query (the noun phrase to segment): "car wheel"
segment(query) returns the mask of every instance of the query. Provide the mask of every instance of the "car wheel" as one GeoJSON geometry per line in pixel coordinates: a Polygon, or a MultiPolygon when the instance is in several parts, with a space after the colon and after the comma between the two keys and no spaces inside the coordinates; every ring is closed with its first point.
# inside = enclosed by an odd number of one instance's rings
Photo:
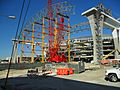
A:
{"type": "Polygon", "coordinates": [[[110,81],[113,82],[117,82],[118,80],[117,76],[115,75],[117,74],[111,74],[109,77],[110,81]]]}

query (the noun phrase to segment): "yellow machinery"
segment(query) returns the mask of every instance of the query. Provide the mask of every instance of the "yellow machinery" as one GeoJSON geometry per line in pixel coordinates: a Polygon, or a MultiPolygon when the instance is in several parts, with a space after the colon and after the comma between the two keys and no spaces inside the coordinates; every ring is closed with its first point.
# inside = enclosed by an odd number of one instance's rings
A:
{"type": "Polygon", "coordinates": [[[109,57],[112,53],[116,52],[116,51],[120,53],[118,50],[119,49],[116,49],[114,50],[108,54],[106,55],[104,55],[106,56],[101,59],[104,60],[109,57]]]}

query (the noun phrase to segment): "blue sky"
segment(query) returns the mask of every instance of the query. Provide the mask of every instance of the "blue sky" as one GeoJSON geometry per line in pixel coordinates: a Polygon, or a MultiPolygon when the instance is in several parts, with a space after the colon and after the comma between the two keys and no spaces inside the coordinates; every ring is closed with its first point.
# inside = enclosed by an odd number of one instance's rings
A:
{"type": "MultiPolygon", "coordinates": [[[[10,56],[11,54],[12,44],[12,40],[15,36],[15,34],[17,27],[19,17],[22,4],[23,0],[0,0],[0,33],[1,31],[0,36],[0,58],[4,58],[10,56]],[[10,15],[15,15],[17,19],[13,20],[6,17],[10,15]]],[[[75,15],[72,15],[71,18],[71,25],[77,24],[84,21],[86,21],[88,20],[84,17],[80,15],[81,13],[90,8],[94,6],[98,5],[98,3],[103,3],[105,7],[110,8],[112,11],[113,16],[117,18],[120,17],[120,10],[119,3],[120,5],[120,0],[65,0],[67,1],[74,5],[75,7],[75,15]]],[[[46,7],[47,3],[47,0],[31,0],[30,6],[27,16],[26,20],[29,20],[31,16],[35,15],[35,13],[36,13],[42,9],[46,7]]],[[[28,4],[28,0],[25,0],[25,7],[23,12],[23,16],[24,16],[27,4],[28,4]]],[[[81,32],[83,33],[79,35],[81,36],[85,35],[90,36],[90,33],[88,32],[81,32]]],[[[64,0],[53,0],[53,2],[60,1],[66,1],[64,0]]]]}

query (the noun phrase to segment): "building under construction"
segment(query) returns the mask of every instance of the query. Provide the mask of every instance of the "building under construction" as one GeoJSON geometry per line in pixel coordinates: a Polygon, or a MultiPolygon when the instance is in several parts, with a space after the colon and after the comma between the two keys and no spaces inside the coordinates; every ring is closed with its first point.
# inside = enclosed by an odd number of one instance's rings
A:
{"type": "MultiPolygon", "coordinates": [[[[74,7],[71,3],[65,2],[58,2],[60,0],[55,0],[56,2],[55,4],[52,0],[47,0],[47,6],[30,19],[26,23],[24,27],[21,31],[19,35],[16,34],[15,39],[11,41],[13,41],[13,47],[11,57],[9,62],[0,64],[0,89],[7,90],[27,90],[31,89],[38,90],[76,90],[83,89],[88,90],[89,88],[94,90],[98,89],[115,90],[120,90],[120,83],[110,83],[107,81],[105,82],[103,78],[108,77],[109,81],[116,82],[120,79],[118,76],[120,72],[120,58],[120,21],[112,16],[111,10],[104,7],[102,3],[81,13],[81,15],[89,21],[81,22],[75,25],[71,25],[71,16],[74,12],[74,7]],[[81,33],[85,31],[90,31],[89,35],[82,37],[81,33]],[[103,30],[111,30],[111,34],[105,34],[103,30]],[[110,69],[112,65],[115,68],[110,69]],[[6,72],[6,78],[4,76],[6,72]]],[[[23,7],[25,1],[23,1],[23,7]]],[[[19,27],[19,22],[18,25],[19,27]]]]}
{"type": "MultiPolygon", "coordinates": [[[[91,36],[87,37],[80,37],[73,39],[71,39],[70,44],[71,48],[70,53],[71,56],[70,57],[71,61],[78,61],[82,60],[86,62],[91,62],[93,59],[93,40],[91,36]]],[[[104,55],[102,56],[106,56],[107,55],[114,50],[115,50],[115,48],[113,38],[111,35],[104,35],[103,38],[103,51],[104,55]]],[[[64,52],[67,57],[67,50],[65,50],[66,48],[66,44],[62,44],[61,47],[61,52],[64,52]]],[[[114,52],[107,57],[105,58],[108,59],[114,59],[115,57],[115,52],[114,52]]],[[[23,62],[28,62],[26,61],[30,62],[31,58],[32,57],[23,57],[23,62]]],[[[34,57],[34,61],[35,60],[37,61],[42,60],[42,54],[38,57],[40,58],[34,57]]],[[[45,49],[46,49],[47,51],[48,47],[47,45],[45,49]]],[[[45,57],[48,58],[48,56],[45,57]]],[[[17,58],[20,59],[20,57],[17,58]]]]}
{"type": "MultiPolygon", "coordinates": [[[[36,60],[41,62],[44,63],[45,61],[56,62],[69,62],[72,60],[83,60],[87,62],[93,61],[96,63],[100,60],[109,58],[110,59],[115,59],[113,58],[119,59],[119,57],[120,57],[118,52],[113,52],[113,50],[115,50],[119,51],[119,29],[120,23],[117,19],[113,18],[110,10],[106,8],[101,4],[86,11],[81,14],[81,15],[86,17],[88,18],[88,22],[79,24],[74,26],[70,26],[70,16],[73,12],[73,6],[70,4],[66,2],[60,2],[56,4],[52,5],[52,0],[48,0],[48,7],[44,10],[42,10],[39,14],[39,19],[35,15],[35,19],[30,21],[31,22],[27,23],[24,29],[21,34],[20,38],[17,40],[13,40],[17,47],[18,42],[19,43],[21,44],[21,53],[19,56],[19,61],[16,62],[21,62],[25,60],[23,58],[27,57],[31,57],[30,60],[31,63],[35,62],[36,60]],[[81,29],[81,28],[77,30],[81,32],[82,31],[90,29],[93,36],[89,37],[83,37],[77,36],[81,38],[77,38],[71,39],[70,34],[72,34],[76,32],[76,30],[75,29],[86,25],[90,28],[81,29]],[[112,35],[103,35],[103,28],[108,28],[112,30],[112,35]],[[29,55],[27,54],[25,53],[29,53],[29,55]]],[[[15,48],[13,57],[13,61],[15,61],[17,56],[17,51],[15,48]]]]}
{"type": "MultiPolygon", "coordinates": [[[[91,36],[87,37],[82,37],[74,39],[71,40],[71,60],[73,60],[77,61],[82,60],[86,62],[91,62],[93,59],[93,55],[94,57],[93,52],[93,40],[91,36]]],[[[111,35],[105,35],[102,37],[103,49],[103,57],[104,57],[114,50],[115,49],[113,39],[111,35]]],[[[114,59],[115,58],[115,54],[113,53],[111,54],[110,55],[105,58],[107,59],[114,59]]]]}

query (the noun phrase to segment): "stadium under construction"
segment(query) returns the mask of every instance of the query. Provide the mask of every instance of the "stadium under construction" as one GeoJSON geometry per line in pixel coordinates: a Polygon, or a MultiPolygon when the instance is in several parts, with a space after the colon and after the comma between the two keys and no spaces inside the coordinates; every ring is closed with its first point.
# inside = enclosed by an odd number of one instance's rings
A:
{"type": "MultiPolygon", "coordinates": [[[[79,90],[83,89],[88,90],[88,89],[97,90],[95,89],[102,90],[120,90],[120,83],[116,81],[120,78],[120,22],[120,18],[115,18],[112,14],[111,10],[107,8],[101,3],[89,9],[87,8],[77,15],[83,17],[87,21],[79,22],[80,20],[73,16],[75,22],[71,23],[72,21],[72,15],[74,15],[75,7],[71,3],[75,1],[69,0],[67,1],[73,1],[70,3],[63,0],[65,2],[59,2],[62,0],[47,0],[47,6],[37,13],[27,21],[23,25],[23,26],[20,32],[17,28],[16,34],[14,39],[12,39],[13,44],[11,56],[9,60],[3,60],[3,62],[0,62],[0,90],[79,90]],[[110,82],[109,84],[108,79],[113,82],[110,82]],[[75,25],[74,23],[78,21],[75,25]],[[84,33],[84,35],[80,34],[84,33]],[[112,83],[115,82],[117,83],[112,83]]],[[[28,2],[29,3],[27,7],[26,14],[29,7],[31,1],[32,1],[31,6],[33,5],[35,8],[35,1],[39,5],[38,1],[42,5],[41,0],[36,1],[28,0],[18,0],[23,1],[21,13],[24,7],[24,3],[28,2]]],[[[83,1],[85,2],[83,6],[87,6],[89,2],[83,1]]],[[[78,0],[79,4],[79,9],[81,9],[80,5],[82,1],[78,0]]],[[[18,23],[18,28],[19,28],[20,23],[18,23]]],[[[22,12],[20,16],[22,18],[22,12]]],[[[111,5],[113,4],[107,2],[111,5]]],[[[76,0],[75,3],[78,1],[76,0]]],[[[26,16],[25,15],[24,20],[26,16]]]]}
{"type": "MultiPolygon", "coordinates": [[[[70,57],[72,61],[77,61],[82,60],[86,62],[91,62],[93,59],[93,40],[91,36],[87,37],[81,37],[73,39],[70,41],[71,48],[70,52],[72,53],[70,53],[71,57],[70,57]]],[[[114,50],[115,50],[115,48],[113,38],[111,35],[104,35],[103,38],[103,51],[104,55],[102,56],[106,56],[107,55],[114,50]]],[[[115,59],[115,52],[111,54],[107,57],[105,58],[108,59],[115,59]]],[[[31,60],[31,57],[21,57],[23,58],[23,62],[27,62],[31,60]]],[[[67,47],[64,45],[63,46],[65,47],[61,47],[61,52],[64,51],[62,52],[66,52],[66,56],[67,55],[67,51],[63,50],[67,47]]],[[[39,58],[36,60],[38,61],[42,59],[40,55],[39,58]]],[[[20,57],[18,57],[18,59],[19,61],[20,57]]],[[[33,58],[36,59],[36,57],[33,58]]]]}
{"type": "Polygon", "coordinates": [[[45,61],[50,62],[64,62],[77,61],[82,60],[86,62],[90,62],[92,61],[97,64],[99,60],[108,59],[119,59],[120,57],[119,52],[120,48],[119,45],[120,39],[119,41],[120,33],[119,29],[120,25],[120,22],[112,16],[110,9],[104,8],[103,4],[99,4],[99,5],[88,10],[82,13],[81,15],[87,17],[88,21],[86,22],[82,22],[78,24],[71,26],[70,25],[70,16],[74,11],[74,7],[70,4],[66,2],[62,2],[57,4],[52,5],[52,1],[48,0],[48,8],[40,12],[31,20],[26,23],[26,25],[19,36],[18,35],[18,39],[13,40],[14,44],[14,51],[12,59],[12,62],[22,63],[23,62],[29,62],[33,63],[37,61],[44,63],[45,61]],[[69,36],[76,32],[83,32],[87,30],[91,30],[91,32],[92,36],[83,37],[79,36],[76,38],[69,36]],[[112,35],[105,35],[104,36],[103,31],[106,27],[106,29],[108,28],[112,31],[112,35]],[[18,54],[18,49],[22,52],[18,54]],[[21,45],[18,47],[19,43],[21,45]],[[64,9],[66,10],[68,11],[64,11],[64,9]]]}

